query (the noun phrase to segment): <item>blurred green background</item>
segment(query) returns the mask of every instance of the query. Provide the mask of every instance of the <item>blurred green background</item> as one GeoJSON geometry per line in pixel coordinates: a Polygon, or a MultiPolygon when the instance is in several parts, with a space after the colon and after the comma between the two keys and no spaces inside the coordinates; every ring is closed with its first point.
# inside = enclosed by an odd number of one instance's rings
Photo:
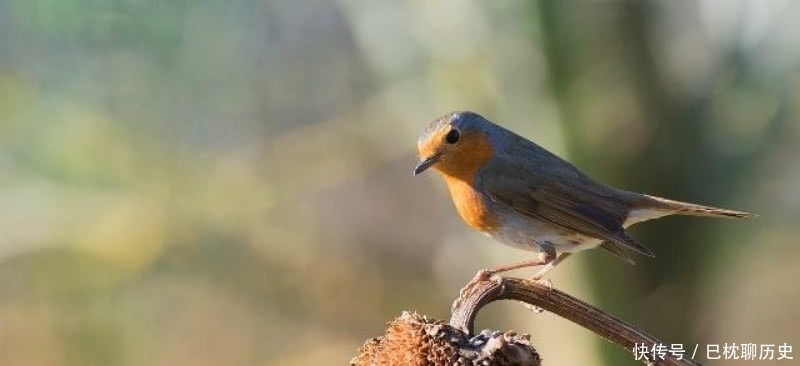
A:
{"type": "MultiPolygon", "coordinates": [[[[452,298],[477,269],[527,258],[530,254],[499,245],[462,224],[436,174],[413,178],[417,135],[431,119],[451,110],[475,110],[569,159],[598,180],[631,190],[759,213],[751,222],[673,217],[635,227],[633,235],[658,253],[632,266],[598,251],[582,253],[565,262],[551,277],[556,286],[690,350],[699,344],[698,359],[704,360],[706,344],[744,343],[800,345],[800,225],[800,3],[774,0],[622,1],[307,1],[1,0],[0,5],[0,365],[279,365],[346,364],[362,341],[383,332],[386,321],[408,309],[446,320],[452,298]]],[[[548,365],[637,365],[629,354],[550,314],[534,314],[515,303],[498,303],[482,311],[477,327],[529,332],[548,365]]],[[[784,361],[725,361],[729,364],[792,364],[784,361]]]]}

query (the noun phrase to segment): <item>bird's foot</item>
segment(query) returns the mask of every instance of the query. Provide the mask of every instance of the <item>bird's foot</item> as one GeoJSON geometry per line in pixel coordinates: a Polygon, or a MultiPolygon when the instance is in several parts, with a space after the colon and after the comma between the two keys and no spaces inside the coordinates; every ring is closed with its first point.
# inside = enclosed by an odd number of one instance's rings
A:
{"type": "Polygon", "coordinates": [[[536,275],[529,278],[529,281],[535,282],[537,284],[546,287],[551,290],[553,289],[553,284],[551,280],[549,279],[543,278],[540,276],[536,276],[536,275]]]}
{"type": "Polygon", "coordinates": [[[487,269],[481,269],[476,274],[471,281],[461,288],[458,298],[452,303],[452,310],[460,307],[462,301],[470,296],[473,291],[477,288],[480,283],[487,281],[491,281],[500,284],[503,280],[501,276],[497,274],[498,271],[487,269]]]}
{"type": "Polygon", "coordinates": [[[487,269],[485,268],[478,271],[474,277],[470,282],[471,283],[492,280],[496,281],[500,276],[498,275],[498,271],[491,269],[487,269]]]}
{"type": "Polygon", "coordinates": [[[478,284],[485,281],[501,282],[502,280],[501,276],[497,274],[499,272],[489,269],[480,269],[476,274],[471,281],[460,290],[460,297],[465,297],[467,292],[468,292],[478,284]]]}

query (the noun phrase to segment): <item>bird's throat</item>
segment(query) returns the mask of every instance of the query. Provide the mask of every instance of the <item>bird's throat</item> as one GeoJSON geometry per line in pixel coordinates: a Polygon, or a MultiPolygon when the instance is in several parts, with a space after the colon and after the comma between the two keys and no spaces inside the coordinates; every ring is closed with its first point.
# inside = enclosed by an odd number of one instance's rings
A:
{"type": "Polygon", "coordinates": [[[468,183],[452,176],[444,175],[452,199],[461,218],[471,227],[479,231],[484,232],[492,233],[500,226],[497,217],[492,213],[487,200],[468,183]]]}

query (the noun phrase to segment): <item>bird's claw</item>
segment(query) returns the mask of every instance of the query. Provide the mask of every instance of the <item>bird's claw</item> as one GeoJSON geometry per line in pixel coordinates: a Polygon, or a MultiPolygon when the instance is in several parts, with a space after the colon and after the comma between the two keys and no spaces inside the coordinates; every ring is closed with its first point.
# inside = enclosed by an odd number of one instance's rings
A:
{"type": "Polygon", "coordinates": [[[546,287],[550,290],[552,290],[553,286],[552,281],[548,279],[535,276],[534,276],[529,279],[529,280],[536,283],[537,284],[546,287]]]}
{"type": "Polygon", "coordinates": [[[494,270],[488,269],[480,269],[466,287],[471,287],[480,282],[489,281],[497,283],[502,283],[502,277],[498,274],[499,272],[494,270]]]}
{"type": "Polygon", "coordinates": [[[501,284],[503,280],[501,276],[496,273],[498,272],[493,270],[487,269],[480,269],[476,274],[470,282],[460,289],[459,293],[459,297],[454,301],[452,305],[452,309],[455,309],[459,307],[464,299],[468,297],[476,288],[480,283],[487,281],[495,282],[497,284],[501,284]]]}

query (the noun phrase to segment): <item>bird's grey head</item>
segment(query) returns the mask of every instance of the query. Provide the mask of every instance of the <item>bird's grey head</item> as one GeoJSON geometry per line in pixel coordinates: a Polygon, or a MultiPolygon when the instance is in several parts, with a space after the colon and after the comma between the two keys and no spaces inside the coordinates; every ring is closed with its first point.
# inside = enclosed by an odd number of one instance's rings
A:
{"type": "Polygon", "coordinates": [[[418,146],[421,150],[423,146],[431,144],[433,139],[439,138],[445,133],[453,129],[458,130],[462,135],[480,131],[485,128],[487,124],[492,124],[487,119],[476,113],[468,111],[454,111],[446,114],[430,122],[426,129],[423,131],[418,140],[418,146]]]}

